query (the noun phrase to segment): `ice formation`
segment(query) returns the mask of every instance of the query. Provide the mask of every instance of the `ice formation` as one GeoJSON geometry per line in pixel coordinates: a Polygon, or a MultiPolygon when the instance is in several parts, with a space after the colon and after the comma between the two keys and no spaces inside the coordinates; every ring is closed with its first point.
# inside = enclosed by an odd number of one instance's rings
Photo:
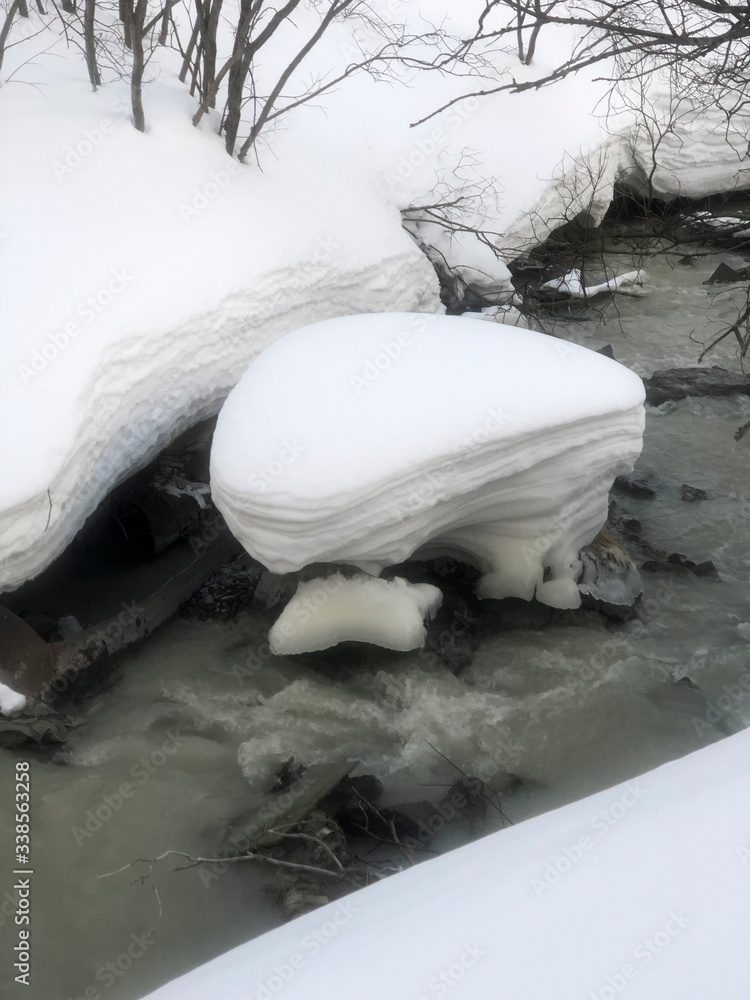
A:
{"type": "Polygon", "coordinates": [[[220,414],[212,446],[211,475],[213,497],[232,531],[250,553],[275,573],[293,572],[313,563],[348,563],[374,575],[414,555],[452,554],[480,568],[480,597],[521,597],[563,608],[578,607],[579,552],[606,521],[608,491],[615,476],[630,469],[642,446],[644,386],[635,374],[607,357],[543,334],[464,318],[415,314],[376,314],[318,322],[281,338],[256,359],[229,396],[220,414]]]}
{"type": "Polygon", "coordinates": [[[23,709],[26,705],[27,700],[25,696],[15,691],[7,685],[0,683],[0,714],[7,716],[18,710],[23,709]]]}
{"type": "Polygon", "coordinates": [[[318,578],[300,583],[294,596],[269,632],[270,649],[276,654],[290,654],[324,649],[347,640],[368,642],[390,649],[404,651],[422,647],[426,636],[423,620],[437,611],[442,601],[442,594],[438,588],[428,584],[411,584],[400,578],[389,580],[360,575],[349,578],[338,573],[326,578],[318,578]]]}

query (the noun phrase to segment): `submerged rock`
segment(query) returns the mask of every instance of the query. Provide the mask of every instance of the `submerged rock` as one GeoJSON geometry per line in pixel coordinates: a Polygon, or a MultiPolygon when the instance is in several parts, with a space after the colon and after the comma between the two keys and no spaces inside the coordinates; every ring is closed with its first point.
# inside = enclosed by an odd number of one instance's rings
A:
{"type": "Polygon", "coordinates": [[[681,498],[688,502],[699,502],[708,498],[708,494],[705,490],[685,484],[682,484],[681,489],[681,498]]]}
{"type": "Polygon", "coordinates": [[[736,394],[750,395],[750,376],[732,372],[717,366],[709,368],[698,367],[657,371],[649,378],[644,380],[646,391],[646,400],[649,404],[657,406],[667,401],[697,396],[724,397],[736,394]]]}

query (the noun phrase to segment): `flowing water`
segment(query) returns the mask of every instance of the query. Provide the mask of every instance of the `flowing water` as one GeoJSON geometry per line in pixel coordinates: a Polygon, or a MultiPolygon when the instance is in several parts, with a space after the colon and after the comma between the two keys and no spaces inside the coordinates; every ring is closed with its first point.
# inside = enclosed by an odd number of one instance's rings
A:
{"type": "MultiPolygon", "coordinates": [[[[456,771],[430,744],[461,768],[492,781],[508,770],[526,781],[504,804],[514,823],[581,797],[692,751],[750,723],[750,632],[747,582],[750,575],[750,511],[747,486],[750,437],[736,443],[732,433],[750,418],[750,398],[725,400],[689,400],[650,410],[639,471],[652,474],[658,498],[617,502],[643,525],[643,535],[658,548],[717,564],[720,581],[684,574],[644,574],[645,604],[639,620],[609,628],[599,617],[542,628],[501,629],[490,606],[479,625],[479,645],[470,667],[458,677],[420,654],[366,653],[343,664],[334,657],[272,659],[264,648],[271,615],[261,607],[229,625],[175,620],[126,657],[108,686],[79,706],[81,724],[57,758],[30,756],[33,793],[33,984],[31,992],[4,979],[11,994],[49,1000],[138,998],[162,982],[281,922],[266,889],[267,873],[239,864],[215,878],[198,868],[173,872],[180,859],[163,860],[150,872],[146,864],[101,878],[139,858],[153,858],[169,849],[212,857],[228,823],[247,803],[248,784],[261,781],[278,761],[293,754],[303,763],[354,758],[385,783],[390,801],[430,798],[456,779],[456,771]],[[709,500],[691,504],[679,498],[682,482],[708,490],[709,500]],[[674,684],[683,676],[699,687],[674,684]]],[[[650,296],[618,299],[607,308],[605,326],[574,319],[560,320],[557,330],[590,347],[611,343],[617,358],[645,375],[661,367],[694,364],[702,341],[728,302],[715,301],[703,283],[720,259],[737,264],[730,254],[700,256],[691,267],[677,264],[678,255],[655,257],[650,263],[650,296]]],[[[10,968],[12,859],[5,849],[0,873],[3,978],[10,968]]],[[[0,843],[11,844],[12,768],[0,767],[0,843]]],[[[456,823],[442,833],[439,846],[448,848],[471,835],[456,823]]],[[[712,362],[737,367],[726,342],[712,362]]]]}

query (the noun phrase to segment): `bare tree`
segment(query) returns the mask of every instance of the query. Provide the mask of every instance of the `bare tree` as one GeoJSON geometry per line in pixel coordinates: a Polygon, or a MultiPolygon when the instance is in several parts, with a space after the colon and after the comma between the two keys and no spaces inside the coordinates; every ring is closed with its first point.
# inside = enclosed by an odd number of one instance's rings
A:
{"type": "Polygon", "coordinates": [[[1,70],[4,57],[7,40],[15,17],[19,10],[19,4],[20,0],[13,0],[8,8],[0,30],[0,68],[1,70]]]}
{"type": "MultiPolygon", "coordinates": [[[[602,65],[603,78],[613,81],[633,79],[667,69],[678,69],[684,86],[724,109],[728,117],[746,108],[750,78],[750,20],[746,4],[732,4],[724,0],[577,0],[561,5],[533,0],[486,0],[474,33],[463,40],[454,54],[456,58],[526,32],[535,38],[544,26],[563,26],[576,29],[576,38],[567,57],[554,67],[518,81],[510,71],[500,83],[458,97],[432,112],[428,118],[459,100],[505,91],[517,92],[544,87],[588,67],[602,65]]],[[[519,54],[527,65],[532,61],[519,41],[519,54]]]]}

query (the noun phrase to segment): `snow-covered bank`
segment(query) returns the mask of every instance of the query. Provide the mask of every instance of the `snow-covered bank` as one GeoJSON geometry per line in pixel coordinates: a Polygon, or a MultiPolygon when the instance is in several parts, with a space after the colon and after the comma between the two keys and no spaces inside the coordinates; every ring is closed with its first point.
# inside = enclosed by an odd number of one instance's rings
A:
{"type": "Polygon", "coordinates": [[[484,1000],[498,995],[539,1000],[612,1000],[622,993],[631,998],[678,997],[682,1000],[747,1000],[746,940],[750,927],[750,804],[746,795],[750,752],[750,733],[744,732],[624,784],[493,835],[418,866],[311,913],[226,954],[151,994],[151,1000],[265,1000],[280,994],[289,1000],[371,1000],[444,996],[484,1000]]]}
{"type": "MultiPolygon", "coordinates": [[[[385,85],[362,75],[321,97],[320,108],[299,108],[260,147],[261,165],[240,166],[224,154],[213,115],[195,129],[189,124],[196,104],[178,78],[176,52],[158,48],[150,61],[145,96],[148,131],[142,135],[131,128],[127,82],[118,79],[92,94],[79,51],[66,49],[58,20],[32,9],[30,18],[14,22],[3,66],[0,115],[4,149],[0,155],[0,260],[4,287],[0,308],[0,412],[7,432],[0,461],[9,472],[0,482],[0,590],[10,589],[38,573],[63,549],[106,493],[189,424],[214,411],[251,359],[274,338],[304,323],[352,312],[440,309],[434,270],[402,229],[400,212],[411,207],[411,229],[468,280],[496,296],[510,290],[507,261],[580,212],[597,222],[610,203],[614,182],[633,160],[632,143],[609,136],[606,118],[595,112],[607,84],[584,72],[539,92],[466,100],[411,126],[480,81],[411,71],[385,85]],[[485,229],[503,253],[499,257],[469,232],[452,233],[418,217],[422,205],[458,198],[458,221],[485,229]]],[[[410,31],[421,32],[438,23],[465,36],[482,4],[434,2],[423,19],[420,4],[397,4],[410,31]]],[[[334,26],[290,84],[292,90],[350,59],[353,26],[347,19],[334,26]]],[[[511,52],[498,54],[492,84],[507,64],[518,79],[556,66],[570,49],[571,36],[562,28],[541,32],[533,68],[519,66],[511,52]]],[[[258,72],[261,90],[284,65],[290,34],[258,72]]],[[[392,19],[393,0],[377,0],[372,7],[392,19]]],[[[735,187],[715,171],[700,182],[735,187]]]]}
{"type": "MultiPolygon", "coordinates": [[[[66,49],[57,21],[36,35],[41,15],[32,10],[30,21],[15,22],[3,68],[0,116],[4,150],[0,156],[0,259],[5,287],[0,302],[0,411],[5,429],[0,492],[0,590],[10,589],[38,573],[63,549],[106,493],[191,423],[214,411],[251,359],[274,338],[304,323],[345,313],[440,308],[434,270],[401,227],[400,208],[430,201],[437,183],[491,186],[486,227],[503,233],[536,201],[566,149],[598,142],[602,127],[587,114],[601,87],[577,78],[538,99],[474,101],[451,108],[414,130],[410,123],[465,90],[461,80],[416,73],[409,85],[378,85],[367,76],[350,80],[324,98],[325,111],[301,108],[261,151],[263,172],[227,158],[209,115],[197,130],[189,122],[196,105],[177,78],[176,53],[158,48],[150,63],[145,97],[148,131],[142,135],[131,128],[127,82],[116,81],[91,94],[80,52],[66,49]],[[572,103],[580,114],[561,114],[572,103]]],[[[504,264],[463,238],[443,245],[452,264],[501,287],[509,279],[504,264]]],[[[300,80],[349,58],[351,24],[342,21],[315,51],[300,80]]],[[[469,5],[446,23],[460,32],[472,21],[469,5]]],[[[425,30],[418,10],[405,5],[403,13],[414,30],[425,30]]],[[[557,48],[542,42],[538,59],[555,60],[557,48]]],[[[270,59],[268,73],[285,64],[283,48],[270,59]]],[[[431,12],[439,21],[447,4],[431,12]]],[[[386,0],[376,6],[392,17],[386,0]]]]}
{"type": "Polygon", "coordinates": [[[234,536],[272,572],[291,572],[317,562],[352,564],[375,575],[415,554],[452,554],[476,564],[483,573],[477,589],[481,597],[537,599],[555,607],[578,607],[579,550],[594,537],[606,520],[608,492],[616,475],[630,470],[642,447],[644,386],[635,374],[606,357],[535,332],[461,318],[397,313],[342,318],[305,327],[277,341],[253,363],[221,408],[210,457],[212,494],[234,536]]]}

